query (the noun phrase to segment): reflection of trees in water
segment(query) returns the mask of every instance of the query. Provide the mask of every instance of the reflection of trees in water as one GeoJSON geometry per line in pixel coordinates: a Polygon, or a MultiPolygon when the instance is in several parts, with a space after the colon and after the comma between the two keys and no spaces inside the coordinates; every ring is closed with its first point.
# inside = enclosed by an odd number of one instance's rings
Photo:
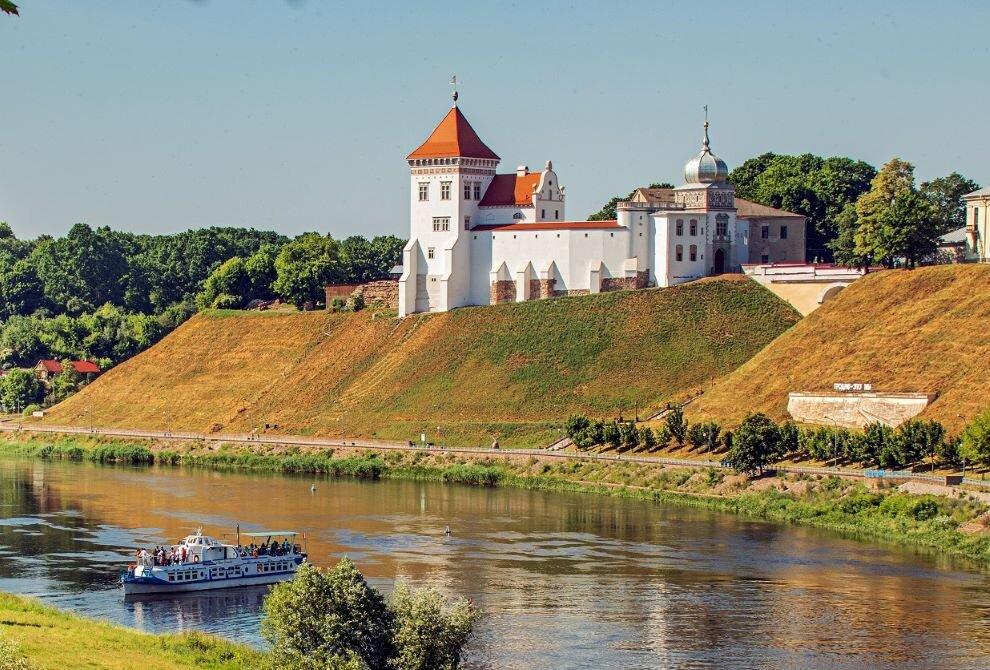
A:
{"type": "Polygon", "coordinates": [[[99,583],[112,583],[118,579],[117,570],[107,565],[105,569],[94,570],[94,555],[79,553],[94,549],[80,541],[99,530],[98,524],[80,513],[81,505],[64,500],[57,489],[46,482],[46,464],[40,462],[16,463],[4,463],[0,483],[0,503],[4,520],[0,522],[0,543],[11,555],[0,556],[0,576],[8,578],[24,577],[30,575],[59,580],[70,590],[83,590],[99,583]]]}

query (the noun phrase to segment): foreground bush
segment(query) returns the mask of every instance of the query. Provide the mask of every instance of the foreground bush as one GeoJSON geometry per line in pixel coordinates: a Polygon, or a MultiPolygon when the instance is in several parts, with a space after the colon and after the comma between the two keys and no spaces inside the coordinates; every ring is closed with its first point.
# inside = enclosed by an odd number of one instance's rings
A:
{"type": "Polygon", "coordinates": [[[470,635],[477,615],[471,603],[461,601],[449,607],[434,589],[413,591],[400,583],[389,601],[368,584],[352,562],[345,558],[332,568],[324,570],[305,563],[291,581],[277,585],[266,600],[262,633],[272,646],[271,661],[273,668],[355,670],[367,669],[422,670],[453,670],[459,667],[462,650],[470,635]]]}

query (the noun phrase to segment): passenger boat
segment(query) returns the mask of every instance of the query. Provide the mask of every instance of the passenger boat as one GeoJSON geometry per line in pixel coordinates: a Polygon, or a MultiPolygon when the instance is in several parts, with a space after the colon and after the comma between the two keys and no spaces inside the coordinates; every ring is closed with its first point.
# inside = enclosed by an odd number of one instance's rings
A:
{"type": "Polygon", "coordinates": [[[129,566],[121,579],[125,596],[131,595],[179,593],[274,583],[291,579],[300,566],[307,560],[307,555],[295,540],[298,534],[292,531],[238,532],[236,545],[226,544],[197,530],[195,535],[187,536],[178,544],[165,548],[158,554],[140,549],[136,563],[129,566]],[[241,535],[252,540],[245,546],[240,545],[241,535]]]}

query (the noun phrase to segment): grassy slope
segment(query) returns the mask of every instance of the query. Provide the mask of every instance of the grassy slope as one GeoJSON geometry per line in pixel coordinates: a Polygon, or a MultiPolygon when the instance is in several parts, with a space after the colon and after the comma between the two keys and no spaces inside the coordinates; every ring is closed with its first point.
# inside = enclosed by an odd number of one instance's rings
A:
{"type": "Polygon", "coordinates": [[[12,639],[34,667],[41,669],[105,668],[109,670],[168,668],[176,669],[233,670],[248,667],[263,668],[263,656],[255,651],[203,634],[152,635],[55,610],[33,600],[0,593],[0,636],[12,639]]]}
{"type": "Polygon", "coordinates": [[[731,423],[739,422],[747,411],[764,411],[779,419],[786,419],[786,398],[789,390],[830,390],[834,382],[857,381],[872,382],[877,390],[896,392],[927,392],[940,394],[923,415],[940,420],[955,431],[965,423],[958,415],[969,418],[990,405],[990,266],[958,265],[876,273],[860,280],[806,318],[734,372],[722,379],[687,411],[689,418],[712,417],[731,423]]]}
{"type": "Polygon", "coordinates": [[[283,432],[337,435],[343,409],[346,434],[408,439],[442,424],[445,439],[485,443],[494,432],[507,444],[539,444],[553,437],[554,423],[577,411],[595,415],[612,415],[622,403],[629,414],[637,406],[654,407],[736,368],[799,319],[793,309],[754,283],[740,278],[725,278],[668,289],[615,293],[458,310],[449,313],[415,316],[401,321],[373,317],[370,313],[273,315],[222,312],[197,316],[148,351],[121,365],[50,412],[50,422],[162,428],[169,413],[173,429],[207,430],[216,423],[226,431],[243,430],[260,423],[277,423],[283,432]]]}

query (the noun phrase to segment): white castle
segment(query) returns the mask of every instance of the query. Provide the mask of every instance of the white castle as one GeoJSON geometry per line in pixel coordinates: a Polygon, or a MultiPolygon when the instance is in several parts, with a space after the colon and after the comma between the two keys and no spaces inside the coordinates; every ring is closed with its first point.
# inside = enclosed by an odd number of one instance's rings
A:
{"type": "Polygon", "coordinates": [[[673,189],[638,189],[631,201],[618,204],[616,221],[568,221],[565,214],[565,191],[549,160],[542,171],[530,172],[526,165],[509,174],[496,174],[500,158],[478,136],[458,107],[455,92],[454,105],[424,143],[406,157],[411,171],[410,236],[404,249],[399,291],[399,315],[456,308],[652,286],[665,287],[725,272],[738,272],[743,264],[804,262],[805,217],[735,198],[726,163],[710,151],[707,120],[701,152],[684,166],[685,184],[673,189]]]}

